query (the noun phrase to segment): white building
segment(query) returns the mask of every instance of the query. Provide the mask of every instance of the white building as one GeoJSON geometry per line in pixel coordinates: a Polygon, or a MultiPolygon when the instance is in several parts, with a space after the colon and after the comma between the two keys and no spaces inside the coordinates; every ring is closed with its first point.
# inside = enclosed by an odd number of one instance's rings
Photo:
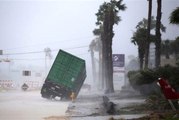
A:
{"type": "Polygon", "coordinates": [[[45,71],[42,68],[33,66],[15,66],[10,64],[12,63],[8,62],[1,62],[0,65],[0,86],[1,88],[12,89],[21,89],[21,87],[25,82],[29,87],[29,89],[34,89],[41,88],[42,85],[45,79],[45,74],[44,76],[45,71]]]}

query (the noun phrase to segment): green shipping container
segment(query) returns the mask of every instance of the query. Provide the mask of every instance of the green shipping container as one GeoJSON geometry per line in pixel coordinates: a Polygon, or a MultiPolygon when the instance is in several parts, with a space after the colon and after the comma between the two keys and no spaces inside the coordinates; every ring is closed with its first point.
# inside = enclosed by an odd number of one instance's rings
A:
{"type": "Polygon", "coordinates": [[[42,97],[47,98],[49,99],[54,98],[57,96],[63,98],[70,99],[70,94],[71,96],[72,92],[77,96],[86,77],[86,71],[85,60],[82,59],[73,55],[62,50],[59,50],[59,51],[47,77],[44,84],[43,85],[41,91],[42,97]]]}

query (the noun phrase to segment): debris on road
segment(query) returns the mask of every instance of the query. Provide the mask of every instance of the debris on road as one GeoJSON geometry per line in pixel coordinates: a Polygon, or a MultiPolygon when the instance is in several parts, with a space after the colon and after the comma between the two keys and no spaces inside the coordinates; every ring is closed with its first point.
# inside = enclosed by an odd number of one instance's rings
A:
{"type": "Polygon", "coordinates": [[[141,113],[127,114],[122,113],[122,114],[119,112],[122,108],[127,106],[140,104],[144,103],[144,99],[142,98],[134,98],[124,97],[124,95],[120,95],[123,93],[117,92],[112,95],[113,94],[97,94],[97,92],[91,91],[91,95],[90,93],[86,94],[80,94],[73,104],[73,102],[70,103],[67,112],[66,110],[66,115],[70,117],[70,120],[109,120],[109,118],[113,117],[114,119],[123,118],[127,119],[138,118],[142,117],[146,115],[145,113],[141,113]]]}
{"type": "Polygon", "coordinates": [[[112,101],[111,102],[107,96],[103,96],[103,105],[106,110],[106,114],[107,112],[110,116],[111,115],[115,113],[115,105],[112,101]]]}

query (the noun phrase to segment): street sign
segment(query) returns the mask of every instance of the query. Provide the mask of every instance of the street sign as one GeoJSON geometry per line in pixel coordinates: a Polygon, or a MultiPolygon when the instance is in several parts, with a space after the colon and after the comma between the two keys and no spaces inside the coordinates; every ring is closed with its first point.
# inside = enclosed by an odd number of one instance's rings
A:
{"type": "Polygon", "coordinates": [[[113,63],[113,67],[124,67],[125,63],[125,55],[123,54],[113,54],[112,57],[113,63]]]}
{"type": "Polygon", "coordinates": [[[114,89],[119,90],[121,90],[122,86],[123,85],[125,84],[124,80],[125,82],[125,55],[123,54],[114,54],[112,55],[113,65],[113,75],[114,85],[114,89]]]}

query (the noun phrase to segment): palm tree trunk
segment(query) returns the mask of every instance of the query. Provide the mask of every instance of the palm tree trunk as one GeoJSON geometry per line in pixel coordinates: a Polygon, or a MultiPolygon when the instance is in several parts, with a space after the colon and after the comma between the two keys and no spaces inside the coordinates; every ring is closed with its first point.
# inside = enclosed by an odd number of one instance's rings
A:
{"type": "Polygon", "coordinates": [[[155,66],[157,69],[160,65],[161,57],[160,59],[161,51],[161,35],[160,31],[161,23],[161,11],[162,1],[161,0],[157,0],[157,4],[158,8],[157,6],[157,11],[156,26],[156,33],[155,31],[156,36],[156,40],[155,45],[156,45],[155,58],[155,66]]]}
{"type": "Polygon", "coordinates": [[[109,84],[110,88],[109,86],[109,92],[112,93],[114,92],[113,77],[113,68],[112,55],[112,41],[110,41],[109,48],[108,61],[109,61],[108,65],[109,73],[108,71],[109,76],[108,74],[109,78],[109,84]]]}
{"type": "Polygon", "coordinates": [[[102,62],[101,60],[102,64],[102,76],[101,81],[102,79],[101,83],[102,81],[102,89],[105,89],[105,87],[106,81],[105,83],[106,79],[105,75],[106,69],[106,64],[105,66],[106,62],[105,56],[106,54],[105,51],[106,53],[105,42],[105,38],[104,40],[105,37],[103,32],[102,34],[102,38],[101,36],[102,44],[102,62]]]}
{"type": "Polygon", "coordinates": [[[111,16],[112,12],[110,9],[109,11],[105,13],[104,24],[104,39],[103,44],[105,45],[103,45],[105,48],[104,57],[105,61],[104,59],[105,63],[104,61],[105,71],[106,90],[105,88],[106,92],[105,90],[106,93],[110,93],[114,92],[113,81],[113,74],[112,59],[112,47],[111,49],[112,45],[113,29],[113,21],[111,20],[113,16],[112,15],[111,16]]]}
{"type": "Polygon", "coordinates": [[[102,36],[101,34],[100,40],[98,42],[99,48],[99,52],[98,50],[99,54],[99,63],[98,70],[99,68],[98,79],[99,79],[98,84],[98,88],[99,90],[104,89],[104,83],[102,77],[103,76],[102,73],[102,58],[103,60],[102,55],[102,47],[103,49],[102,44],[102,36]]]}
{"type": "Polygon", "coordinates": [[[151,26],[150,28],[151,24],[151,20],[152,6],[152,0],[148,0],[149,2],[148,10],[149,8],[148,13],[148,21],[147,34],[146,42],[145,53],[145,69],[148,68],[148,62],[149,58],[148,60],[149,55],[149,51],[150,41],[150,32],[151,26]]]}
{"type": "Polygon", "coordinates": [[[110,89],[109,87],[109,92],[112,93],[114,92],[113,77],[113,69],[112,54],[112,39],[114,35],[113,31],[114,19],[114,13],[112,9],[110,9],[109,20],[110,18],[109,23],[110,23],[109,26],[109,34],[110,32],[109,37],[108,51],[109,53],[108,54],[108,58],[109,64],[108,62],[109,76],[108,74],[109,78],[109,83],[110,89]]]}
{"type": "Polygon", "coordinates": [[[139,48],[138,47],[139,59],[140,70],[143,70],[143,66],[144,56],[143,51],[139,48]]]}
{"type": "Polygon", "coordinates": [[[93,81],[95,83],[96,83],[96,79],[95,81],[96,77],[96,68],[94,58],[94,53],[93,49],[89,50],[91,51],[91,55],[92,67],[93,81]]]}
{"type": "Polygon", "coordinates": [[[103,75],[104,85],[104,89],[107,90],[109,86],[108,85],[108,73],[107,62],[108,64],[107,60],[108,61],[107,53],[108,53],[107,48],[107,44],[106,40],[107,42],[106,38],[107,40],[106,36],[104,36],[103,47],[103,75]]]}
{"type": "Polygon", "coordinates": [[[112,93],[114,92],[113,81],[113,72],[112,57],[112,44],[113,32],[114,18],[114,14],[112,9],[109,9],[109,10],[106,15],[105,17],[106,17],[105,21],[106,20],[105,24],[106,23],[104,28],[105,28],[104,30],[106,34],[105,33],[106,37],[106,44],[107,42],[106,47],[107,48],[106,55],[106,66],[107,68],[106,71],[107,69],[106,76],[107,74],[106,79],[107,77],[106,81],[107,85],[106,83],[107,87],[106,85],[107,89],[106,88],[107,92],[106,90],[107,93],[112,93]]]}
{"type": "Polygon", "coordinates": [[[102,50],[100,50],[99,53],[99,72],[98,76],[99,80],[99,89],[104,89],[104,82],[102,78],[102,50]]]}

